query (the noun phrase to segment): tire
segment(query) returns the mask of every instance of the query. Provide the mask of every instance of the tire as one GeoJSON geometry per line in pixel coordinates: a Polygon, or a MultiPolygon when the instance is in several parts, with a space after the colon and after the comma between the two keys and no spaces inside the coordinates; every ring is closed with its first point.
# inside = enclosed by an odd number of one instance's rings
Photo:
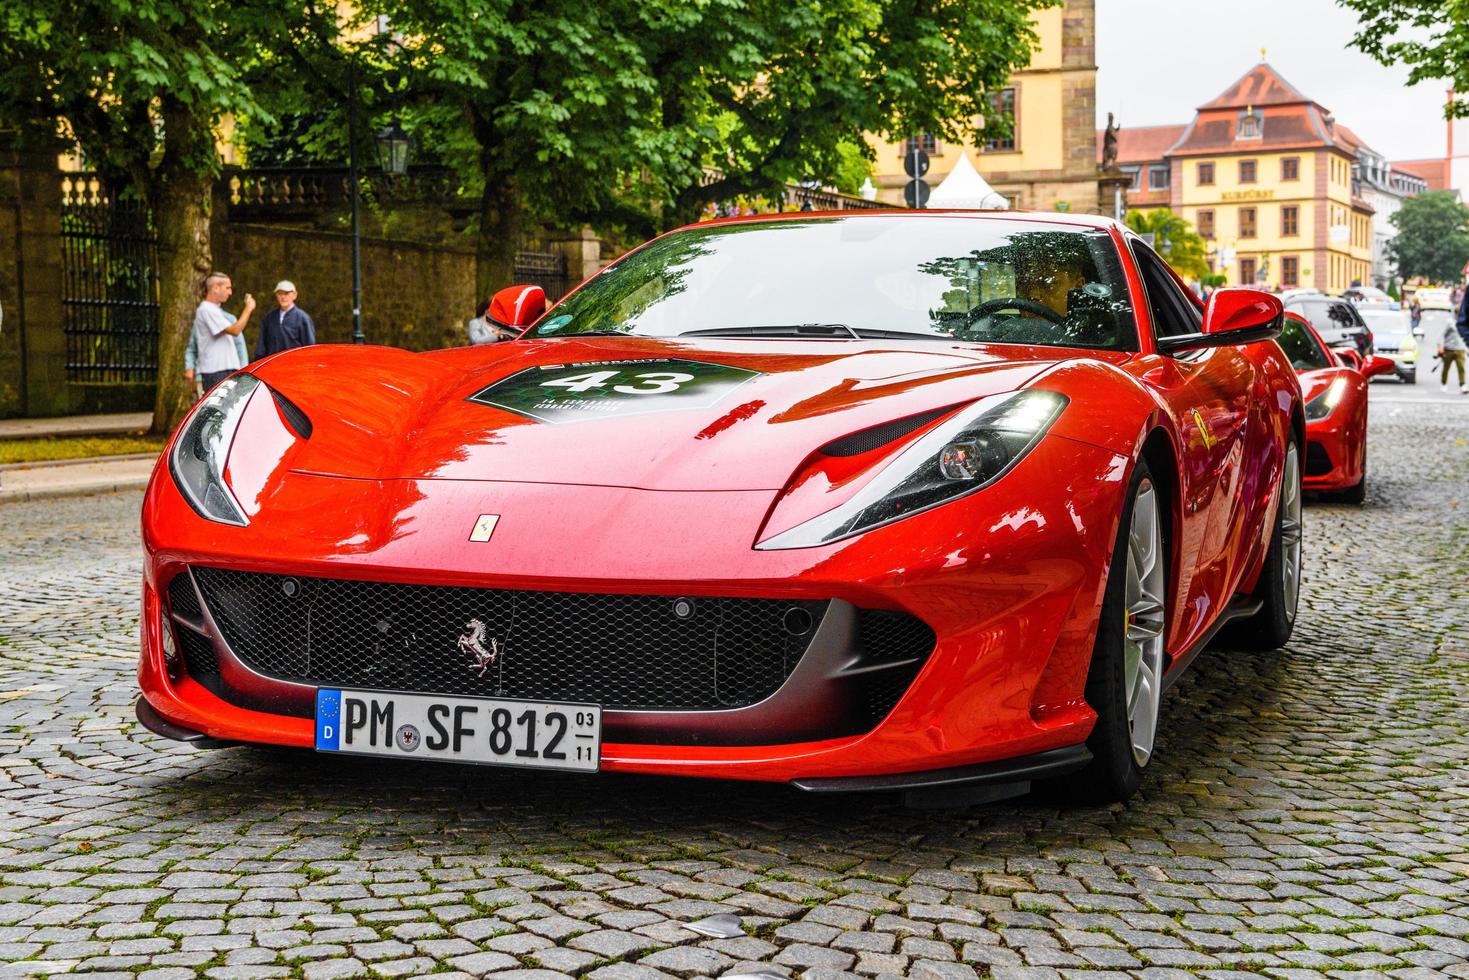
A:
{"type": "Polygon", "coordinates": [[[1145,461],[1139,460],[1133,473],[1114,546],[1085,692],[1086,701],[1099,715],[1086,744],[1093,756],[1087,767],[1055,788],[1077,803],[1125,802],[1138,788],[1153,751],[1162,692],[1167,558],[1161,502],[1145,461]]]}
{"type": "MultiPolygon", "coordinates": [[[[1301,529],[1301,478],[1299,445],[1294,436],[1287,445],[1286,461],[1281,483],[1281,495],[1265,560],[1253,597],[1263,604],[1257,613],[1228,624],[1224,638],[1225,645],[1238,649],[1267,650],[1277,649],[1287,643],[1292,633],[1298,607],[1302,564],[1301,529]]],[[[1365,493],[1365,474],[1360,489],[1365,493]]]]}

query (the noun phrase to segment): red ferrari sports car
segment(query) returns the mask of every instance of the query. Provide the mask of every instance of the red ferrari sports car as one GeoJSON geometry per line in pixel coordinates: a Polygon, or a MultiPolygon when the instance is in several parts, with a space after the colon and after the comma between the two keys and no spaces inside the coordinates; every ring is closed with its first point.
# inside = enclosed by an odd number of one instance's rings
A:
{"type": "Polygon", "coordinates": [[[1354,351],[1332,351],[1303,316],[1287,311],[1278,342],[1298,373],[1305,405],[1306,432],[1303,489],[1315,491],[1332,491],[1337,498],[1352,504],[1365,501],[1367,469],[1366,450],[1369,381],[1373,376],[1395,372],[1395,362],[1383,356],[1369,355],[1364,359],[1354,351]]]}
{"type": "Polygon", "coordinates": [[[1277,344],[1282,304],[1257,290],[1220,289],[1203,308],[1146,244],[1115,222],[1090,216],[877,211],[773,216],[702,224],[669,233],[624,256],[548,311],[534,286],[501,294],[497,315],[526,332],[514,343],[429,352],[323,345],[273,355],[215,387],[178,429],[145,494],[140,720],[155,732],[204,745],[251,741],[376,756],[790,782],[810,791],[897,790],[954,802],[999,798],[1048,779],[1087,799],[1124,799],[1136,789],[1154,749],[1161,695],[1226,621],[1244,641],[1271,648],[1290,636],[1301,578],[1300,479],[1306,420],[1295,372],[1277,344]]]}

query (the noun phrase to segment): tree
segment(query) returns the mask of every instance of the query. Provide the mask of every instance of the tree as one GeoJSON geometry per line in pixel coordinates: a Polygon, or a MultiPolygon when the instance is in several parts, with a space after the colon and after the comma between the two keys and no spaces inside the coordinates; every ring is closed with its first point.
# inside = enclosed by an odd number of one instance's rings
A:
{"type": "Polygon", "coordinates": [[[832,183],[842,169],[843,146],[867,148],[865,135],[873,132],[894,140],[923,131],[952,140],[1009,134],[1011,121],[993,112],[989,95],[1004,86],[1014,68],[1028,63],[1036,38],[1030,17],[1036,9],[1053,5],[1053,0],[971,0],[962,4],[933,0],[836,0],[820,4],[756,0],[747,3],[713,2],[690,14],[679,8],[648,8],[649,59],[659,83],[659,127],[670,135],[651,177],[659,187],[660,225],[667,227],[692,220],[710,203],[742,195],[776,196],[784,183],[810,178],[832,183]]]}
{"type": "Polygon", "coordinates": [[[514,0],[489,6],[475,0],[365,0],[364,14],[386,16],[402,43],[410,98],[417,106],[456,107],[474,138],[481,196],[477,280],[483,294],[510,281],[519,229],[534,218],[625,227],[639,236],[697,219],[708,204],[744,196],[777,199],[785,183],[806,180],[847,185],[865,167],[867,132],[895,137],[919,130],[946,136],[1007,133],[1009,122],[990,113],[987,93],[1004,84],[1014,66],[1027,63],[1035,38],[1029,15],[1057,0],[829,0],[820,4],[785,0],[599,0],[514,0]]]}
{"type": "Polygon", "coordinates": [[[1398,275],[1406,279],[1420,275],[1431,282],[1456,283],[1460,281],[1465,264],[1469,259],[1469,208],[1459,202],[1455,194],[1449,191],[1431,191],[1406,200],[1390,220],[1398,232],[1387,247],[1389,257],[1396,262],[1398,275]]]}
{"type": "Polygon", "coordinates": [[[240,83],[241,70],[259,49],[280,41],[279,31],[292,21],[291,0],[31,0],[6,6],[0,16],[0,119],[19,127],[24,141],[55,146],[60,132],[69,132],[114,195],[132,192],[149,205],[159,243],[160,323],[158,369],[153,431],[170,431],[192,404],[192,392],[182,377],[182,363],[200,283],[211,267],[209,220],[213,177],[217,174],[216,124],[224,113],[249,111],[255,104],[249,89],[240,83]]]}
{"type": "Polygon", "coordinates": [[[1127,213],[1126,220],[1128,227],[1141,234],[1154,234],[1154,249],[1183,277],[1202,280],[1211,273],[1205,257],[1205,242],[1185,219],[1165,207],[1148,210],[1132,210],[1127,213]]]}
{"type": "Polygon", "coordinates": [[[1355,11],[1362,19],[1361,27],[1351,43],[1385,65],[1402,64],[1409,67],[1409,84],[1448,80],[1457,96],[1445,105],[1445,118],[1469,117],[1469,0],[1337,0],[1341,5],[1355,11]]]}

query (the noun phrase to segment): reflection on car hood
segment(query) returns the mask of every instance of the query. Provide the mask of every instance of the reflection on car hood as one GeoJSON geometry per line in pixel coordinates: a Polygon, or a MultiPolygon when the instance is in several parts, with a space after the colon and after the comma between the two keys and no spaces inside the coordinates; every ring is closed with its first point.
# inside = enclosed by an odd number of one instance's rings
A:
{"type": "Polygon", "coordinates": [[[1018,388],[1046,367],[1077,355],[1075,350],[930,342],[588,338],[521,342],[419,355],[395,349],[324,345],[296,350],[263,364],[257,373],[306,412],[315,428],[291,462],[294,470],[347,477],[480,480],[620,486],[672,490],[780,489],[805,456],[834,438],[897,418],[1018,388]]]}

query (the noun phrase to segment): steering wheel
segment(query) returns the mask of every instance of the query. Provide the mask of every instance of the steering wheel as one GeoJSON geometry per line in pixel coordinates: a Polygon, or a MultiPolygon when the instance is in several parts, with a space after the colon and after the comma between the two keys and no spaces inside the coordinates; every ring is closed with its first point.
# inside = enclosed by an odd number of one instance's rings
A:
{"type": "Polygon", "coordinates": [[[997,298],[982,303],[970,310],[967,315],[966,327],[973,327],[978,318],[1006,309],[1017,309],[1034,313],[1055,324],[1060,325],[1065,323],[1067,318],[1040,302],[1021,297],[997,298]]]}

